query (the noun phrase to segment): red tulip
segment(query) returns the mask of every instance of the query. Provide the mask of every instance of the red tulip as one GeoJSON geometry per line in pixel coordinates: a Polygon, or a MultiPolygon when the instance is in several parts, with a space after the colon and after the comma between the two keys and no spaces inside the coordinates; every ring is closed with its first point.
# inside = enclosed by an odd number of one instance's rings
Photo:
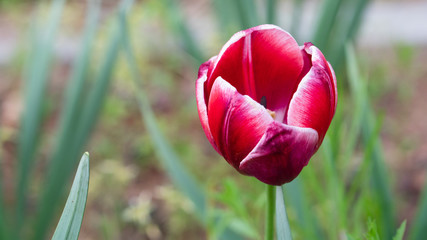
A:
{"type": "Polygon", "coordinates": [[[337,100],[336,78],[332,68],[318,48],[309,43],[299,46],[290,34],[274,25],[262,25],[236,33],[225,45],[219,54],[200,66],[196,87],[196,96],[199,115],[205,134],[215,150],[225,158],[229,164],[242,174],[253,176],[266,184],[279,185],[292,181],[308,163],[321,144],[335,112],[337,100]]]}

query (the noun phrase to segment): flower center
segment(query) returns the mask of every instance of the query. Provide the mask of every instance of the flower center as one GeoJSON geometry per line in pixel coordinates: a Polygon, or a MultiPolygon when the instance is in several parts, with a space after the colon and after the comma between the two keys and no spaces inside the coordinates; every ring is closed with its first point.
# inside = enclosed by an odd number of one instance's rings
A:
{"type": "Polygon", "coordinates": [[[260,104],[264,107],[271,116],[274,120],[275,119],[276,115],[274,111],[272,111],[267,108],[267,103],[265,95],[264,97],[263,95],[260,101],[260,104]]]}

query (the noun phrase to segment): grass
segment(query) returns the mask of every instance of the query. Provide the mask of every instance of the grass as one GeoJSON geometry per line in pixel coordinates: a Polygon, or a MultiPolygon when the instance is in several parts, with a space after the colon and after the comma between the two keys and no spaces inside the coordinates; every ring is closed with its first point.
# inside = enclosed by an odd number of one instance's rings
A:
{"type": "MultiPolygon", "coordinates": [[[[2,143],[16,140],[17,152],[11,156],[17,159],[16,188],[16,202],[11,203],[5,182],[0,182],[0,236],[20,238],[44,239],[50,232],[59,215],[68,185],[77,163],[78,158],[89,145],[95,157],[91,165],[97,170],[107,158],[112,158],[117,168],[115,179],[119,181],[130,171],[118,171],[130,165],[141,173],[120,183],[118,192],[109,196],[103,185],[98,183],[96,191],[105,194],[92,201],[89,193],[85,234],[108,239],[133,236],[143,237],[156,231],[163,237],[195,239],[201,235],[221,239],[259,239],[263,232],[265,207],[264,186],[254,179],[238,175],[211,148],[199,126],[193,93],[197,67],[209,57],[204,43],[198,43],[188,24],[180,2],[172,0],[137,2],[126,1],[113,7],[116,11],[107,17],[103,16],[106,10],[98,1],[88,1],[78,54],[70,64],[65,90],[59,94],[63,99],[54,99],[56,112],[46,111],[45,104],[50,95],[50,74],[53,68],[55,35],[63,26],[61,21],[63,8],[69,7],[64,1],[56,0],[51,3],[49,18],[45,23],[35,16],[29,41],[32,47],[22,79],[25,112],[21,117],[20,129],[14,129],[15,139],[2,139],[2,143]],[[173,188],[182,204],[188,199],[193,210],[179,215],[181,221],[197,221],[201,223],[174,229],[173,235],[167,235],[168,229],[173,229],[170,222],[156,219],[156,211],[172,219],[174,205],[156,191],[159,183],[173,188]],[[146,223],[137,225],[125,221],[122,216],[132,196],[140,193],[148,197],[150,203],[142,210],[151,212],[146,223]],[[46,131],[47,122],[53,118],[56,123],[46,131]],[[35,200],[33,195],[35,182],[39,183],[35,200]],[[45,140],[51,138],[54,143],[46,147],[45,140]],[[164,36],[155,39],[149,43],[150,36],[164,36]],[[105,46],[101,52],[95,49],[101,44],[105,46]],[[113,199],[114,204],[105,203],[108,199],[113,199]],[[46,174],[40,172],[41,167],[46,170],[46,174]],[[93,130],[94,138],[90,141],[93,130]]],[[[357,52],[349,42],[355,38],[367,1],[326,0],[317,17],[318,25],[313,34],[313,42],[322,49],[338,71],[339,101],[335,118],[321,148],[297,179],[283,188],[287,212],[294,239],[341,239],[344,235],[351,239],[402,239],[406,230],[410,240],[422,239],[426,217],[427,190],[423,191],[415,218],[398,228],[397,201],[401,196],[397,195],[385,160],[381,138],[383,119],[374,109],[368,86],[370,81],[359,67],[360,63],[357,52]],[[344,21],[335,21],[349,10],[344,21]]],[[[219,41],[214,44],[217,49],[237,30],[263,23],[277,23],[279,1],[267,1],[264,9],[259,7],[259,2],[211,0],[216,22],[224,32],[217,32],[219,41]]],[[[398,48],[402,65],[409,65],[414,54],[410,48],[398,48]]],[[[301,21],[295,13],[291,26],[286,26],[296,32],[301,21]]],[[[294,13],[303,11],[304,1],[294,1],[294,13]]],[[[10,159],[10,151],[2,150],[0,156],[3,164],[10,159]]],[[[108,173],[98,171],[98,179],[108,179],[108,173]]]]}

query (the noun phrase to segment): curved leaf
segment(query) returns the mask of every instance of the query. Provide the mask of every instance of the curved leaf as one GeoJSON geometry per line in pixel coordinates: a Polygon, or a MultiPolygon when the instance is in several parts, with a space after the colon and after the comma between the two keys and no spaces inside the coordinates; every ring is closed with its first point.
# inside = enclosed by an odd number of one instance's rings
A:
{"type": "Polygon", "coordinates": [[[87,199],[88,192],[89,178],[89,153],[86,152],[82,157],[78,167],[76,175],[69,195],[64,209],[56,229],[52,238],[52,240],[77,240],[79,235],[80,229],[82,222],[87,199]]]}

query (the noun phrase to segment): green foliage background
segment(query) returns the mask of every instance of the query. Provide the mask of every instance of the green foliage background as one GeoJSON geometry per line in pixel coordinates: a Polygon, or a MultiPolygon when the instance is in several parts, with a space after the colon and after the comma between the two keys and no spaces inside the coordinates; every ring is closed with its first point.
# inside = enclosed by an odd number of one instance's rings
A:
{"type": "MultiPolygon", "coordinates": [[[[22,19],[12,26],[25,29],[14,58],[3,71],[20,81],[15,85],[9,82],[11,91],[20,91],[23,109],[17,126],[0,123],[0,140],[3,146],[11,142],[16,151],[1,148],[0,209],[0,239],[43,239],[52,236],[80,156],[88,149],[93,153],[88,202],[81,235],[82,239],[259,239],[263,234],[265,196],[263,184],[254,179],[239,175],[218,156],[206,140],[199,125],[194,96],[194,83],[199,65],[215,54],[234,32],[264,23],[278,23],[280,1],[229,0],[211,0],[202,5],[209,10],[216,25],[210,42],[203,42],[191,26],[186,12],[191,1],[159,0],[133,1],[76,1],[55,0],[34,3],[1,1],[3,11],[11,19],[22,19]],[[55,53],[54,46],[60,36],[79,35],[77,51],[68,63],[60,62],[55,53]],[[14,162],[13,175],[4,165],[14,162]]],[[[304,0],[293,0],[291,22],[281,27],[289,30],[299,42],[310,41],[320,48],[336,70],[339,90],[339,103],[335,118],[320,150],[296,180],[283,186],[288,215],[294,239],[393,239],[403,239],[406,221],[398,229],[401,219],[398,214],[401,197],[395,190],[395,184],[386,164],[381,135],[383,116],[376,110],[371,77],[380,78],[376,75],[366,77],[367,68],[360,59],[354,46],[359,27],[369,0],[322,0],[310,39],[301,39],[300,32],[304,0]]],[[[414,219],[408,219],[407,239],[422,239],[426,234],[427,191],[423,192],[414,219]]],[[[414,55],[411,47],[397,46],[399,64],[409,66],[414,55]]]]}

